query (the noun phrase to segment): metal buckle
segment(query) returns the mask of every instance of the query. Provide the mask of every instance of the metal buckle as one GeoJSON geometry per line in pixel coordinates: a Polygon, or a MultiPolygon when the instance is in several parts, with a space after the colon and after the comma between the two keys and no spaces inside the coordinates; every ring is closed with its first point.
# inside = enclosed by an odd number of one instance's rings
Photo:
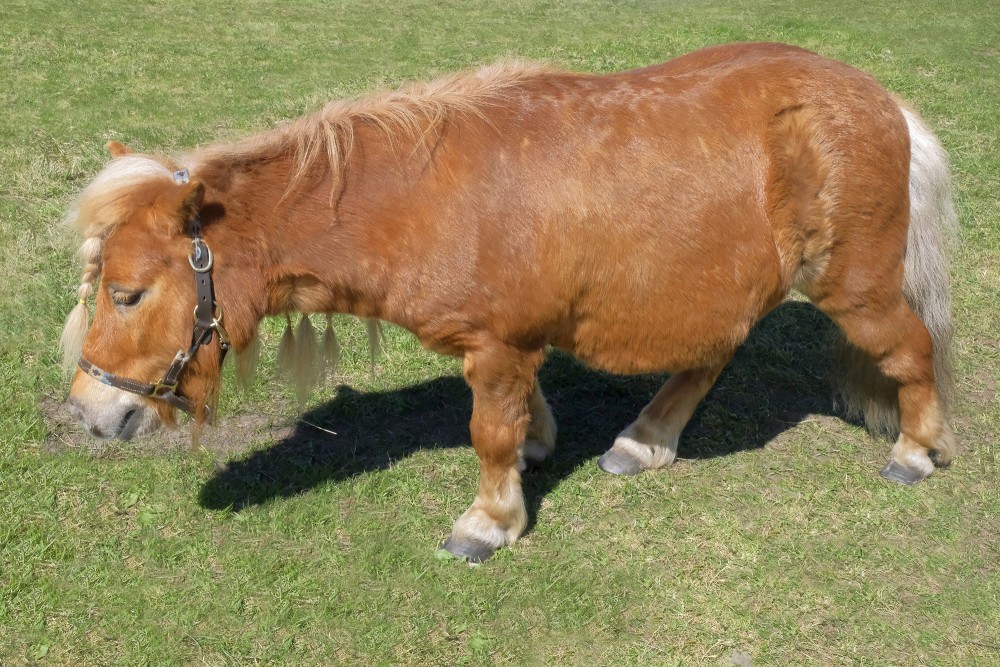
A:
{"type": "Polygon", "coordinates": [[[212,268],[214,260],[212,253],[208,245],[199,236],[192,240],[193,249],[192,253],[188,258],[191,268],[198,273],[203,273],[207,272],[212,268]],[[200,268],[194,264],[201,259],[203,250],[207,255],[208,258],[206,266],[200,268]]]}
{"type": "Polygon", "coordinates": [[[213,319],[212,327],[216,332],[219,338],[220,345],[227,349],[231,346],[230,339],[228,333],[222,324],[221,317],[221,307],[220,310],[220,317],[216,319],[213,319]]]}
{"type": "Polygon", "coordinates": [[[163,394],[170,393],[176,393],[176,390],[179,384],[179,380],[170,385],[164,384],[162,380],[152,384],[153,390],[151,395],[155,397],[162,397],[163,394]]]}
{"type": "MultiPolygon", "coordinates": [[[[223,325],[223,310],[220,304],[213,302],[214,310],[213,317],[210,328],[216,331],[219,337],[221,344],[228,347],[230,343],[229,335],[223,325]]],[[[196,305],[193,312],[193,318],[196,324],[198,321],[198,308],[196,305]]]]}

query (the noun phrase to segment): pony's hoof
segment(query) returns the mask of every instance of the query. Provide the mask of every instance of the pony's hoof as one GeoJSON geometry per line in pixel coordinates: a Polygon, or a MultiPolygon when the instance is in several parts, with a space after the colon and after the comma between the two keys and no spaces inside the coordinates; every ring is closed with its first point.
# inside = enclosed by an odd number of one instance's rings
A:
{"type": "Polygon", "coordinates": [[[604,453],[600,458],[598,462],[599,467],[606,472],[617,475],[631,476],[636,475],[642,471],[641,463],[631,456],[613,448],[604,453]]]}
{"type": "Polygon", "coordinates": [[[905,466],[895,461],[890,461],[881,471],[881,475],[890,481],[906,485],[911,485],[926,478],[930,474],[918,469],[905,466]]]}
{"type": "Polygon", "coordinates": [[[441,547],[442,548],[457,558],[464,560],[470,563],[481,563],[486,561],[495,552],[495,548],[483,542],[471,539],[458,539],[450,536],[441,547]]]}

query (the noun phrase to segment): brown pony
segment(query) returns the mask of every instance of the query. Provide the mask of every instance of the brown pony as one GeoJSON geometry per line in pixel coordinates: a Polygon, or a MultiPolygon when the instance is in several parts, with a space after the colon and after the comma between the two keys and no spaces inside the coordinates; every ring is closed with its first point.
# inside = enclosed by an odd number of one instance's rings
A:
{"type": "MultiPolygon", "coordinates": [[[[63,340],[72,364],[82,352],[68,403],[94,436],[123,438],[150,431],[181,407],[203,422],[217,391],[223,350],[252,350],[261,318],[291,313],[344,313],[396,322],[433,350],[460,357],[474,398],[470,434],[482,468],[472,506],[456,520],[446,549],[476,561],[518,538],[527,523],[520,474],[526,462],[542,461],[554,448],[557,428],[535,376],[549,345],[567,350],[596,368],[618,373],[669,371],[674,374],[598,462],[608,473],[633,474],[672,463],[684,425],[754,324],[796,289],[830,317],[842,333],[840,396],[875,429],[899,433],[882,475],[913,484],[950,460],[955,444],[947,419],[952,383],[948,360],[952,327],[944,246],[954,220],[944,151],[925,125],[867,74],[799,48],[775,44],[734,44],[701,50],[664,64],[603,76],[566,72],[522,62],[507,62],[356,101],[331,102],[321,111],[236,143],[197,150],[177,160],[132,154],[121,144],[109,144],[114,159],[81,194],[69,218],[83,233],[86,267],[77,307],[63,340]],[[93,328],[87,333],[87,298],[99,277],[93,328]]],[[[307,322],[302,334],[313,349],[316,341],[307,322]]]]}

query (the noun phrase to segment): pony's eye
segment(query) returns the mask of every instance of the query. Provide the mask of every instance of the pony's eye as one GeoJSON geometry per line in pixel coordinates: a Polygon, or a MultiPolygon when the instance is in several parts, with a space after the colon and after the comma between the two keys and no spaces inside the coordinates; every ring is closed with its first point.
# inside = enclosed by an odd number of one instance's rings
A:
{"type": "Polygon", "coordinates": [[[132,291],[122,290],[113,290],[111,294],[113,302],[118,306],[129,307],[136,305],[141,299],[143,294],[143,290],[132,291]]]}

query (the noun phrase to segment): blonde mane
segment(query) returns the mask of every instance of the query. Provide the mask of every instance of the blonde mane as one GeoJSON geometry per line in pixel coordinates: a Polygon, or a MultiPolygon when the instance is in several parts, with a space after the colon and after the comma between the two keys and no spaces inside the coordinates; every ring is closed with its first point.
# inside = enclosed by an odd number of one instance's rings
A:
{"type": "Polygon", "coordinates": [[[503,60],[475,70],[451,74],[428,82],[406,84],[397,90],[380,92],[358,99],[336,100],[327,103],[322,109],[273,130],[263,132],[232,144],[209,147],[192,155],[191,160],[199,163],[220,165],[246,163],[292,154],[296,164],[292,185],[299,181],[306,172],[323,162],[330,173],[339,174],[351,153],[357,124],[366,124],[382,129],[390,143],[423,137],[438,129],[446,119],[467,114],[485,119],[488,108],[510,98],[521,83],[556,70],[548,65],[520,60],[503,60]]]}
{"type": "Polygon", "coordinates": [[[106,238],[135,211],[135,203],[143,191],[157,189],[173,183],[172,171],[159,161],[145,155],[129,154],[113,159],[78,196],[65,219],[65,224],[77,228],[85,238],[106,238]]]}

